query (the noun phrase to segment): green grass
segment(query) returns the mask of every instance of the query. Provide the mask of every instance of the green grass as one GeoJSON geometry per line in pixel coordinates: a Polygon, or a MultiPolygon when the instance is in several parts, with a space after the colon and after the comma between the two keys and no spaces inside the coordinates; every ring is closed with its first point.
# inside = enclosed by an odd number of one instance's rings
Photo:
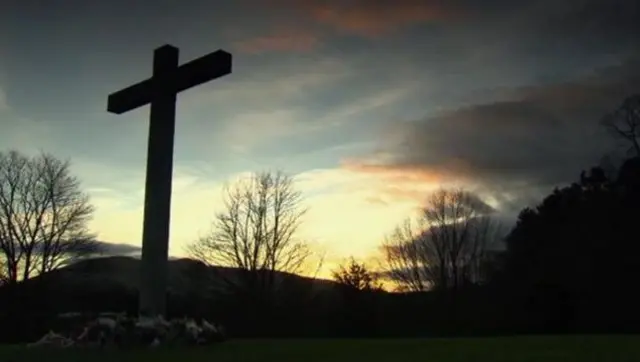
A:
{"type": "Polygon", "coordinates": [[[111,351],[63,350],[26,349],[22,347],[10,346],[0,347],[0,362],[98,362],[103,361],[126,362],[168,361],[185,362],[193,361],[236,362],[294,362],[341,362],[414,361],[437,362],[567,362],[640,362],[640,336],[546,336],[542,337],[531,337],[455,339],[339,340],[236,340],[205,348],[144,350],[124,352],[111,351]]]}

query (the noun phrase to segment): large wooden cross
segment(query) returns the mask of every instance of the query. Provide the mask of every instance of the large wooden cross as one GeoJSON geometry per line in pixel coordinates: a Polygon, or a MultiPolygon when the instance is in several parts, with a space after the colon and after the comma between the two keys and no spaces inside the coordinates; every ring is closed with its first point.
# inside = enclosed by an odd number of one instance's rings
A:
{"type": "Polygon", "coordinates": [[[175,128],[175,117],[177,93],[200,84],[231,73],[232,55],[226,51],[219,50],[179,66],[179,49],[170,45],[165,45],[156,49],[154,53],[152,77],[139,83],[109,95],[107,110],[112,113],[121,114],[147,104],[151,104],[147,156],[140,284],[139,291],[139,311],[141,316],[165,315],[168,271],[168,253],[172,180],[173,151],[175,128]]]}

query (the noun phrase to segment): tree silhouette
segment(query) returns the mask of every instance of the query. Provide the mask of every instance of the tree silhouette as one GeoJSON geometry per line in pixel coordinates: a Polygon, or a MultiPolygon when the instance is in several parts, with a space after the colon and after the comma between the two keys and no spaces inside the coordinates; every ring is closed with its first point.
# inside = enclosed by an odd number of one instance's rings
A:
{"type": "Polygon", "coordinates": [[[462,189],[440,189],[430,195],[417,221],[417,227],[409,220],[397,227],[382,245],[382,251],[385,259],[386,273],[392,281],[396,283],[401,290],[414,291],[423,291],[435,288],[447,289],[451,288],[455,289],[467,283],[479,283],[482,278],[482,269],[489,244],[496,240],[498,226],[491,218],[492,208],[475,195],[462,189]]]}
{"type": "Polygon", "coordinates": [[[92,235],[88,232],[87,225],[93,212],[88,196],[81,191],[78,179],[71,175],[68,162],[61,161],[50,155],[44,153],[34,157],[28,157],[15,151],[0,153],[0,248],[4,277],[8,283],[14,283],[21,279],[27,280],[32,276],[45,273],[83,257],[92,256],[100,250],[92,235]]]}
{"type": "Polygon", "coordinates": [[[340,284],[340,288],[342,299],[342,312],[340,320],[340,325],[343,333],[347,335],[375,335],[378,331],[378,315],[379,295],[382,290],[382,286],[379,281],[377,274],[371,271],[364,263],[360,263],[352,257],[347,263],[340,266],[332,272],[334,279],[340,284]]]}
{"type": "Polygon", "coordinates": [[[371,271],[369,269],[364,263],[360,263],[355,260],[355,258],[351,257],[347,265],[341,265],[335,270],[332,273],[333,278],[345,288],[358,291],[369,291],[381,289],[381,285],[378,280],[378,276],[371,271]]]}
{"type": "Polygon", "coordinates": [[[639,163],[632,159],[625,162],[617,178],[613,180],[607,178],[604,171],[597,167],[581,174],[580,181],[564,188],[556,189],[535,208],[527,208],[522,211],[515,226],[507,237],[504,277],[512,281],[508,287],[523,308],[520,312],[528,329],[539,329],[549,331],[584,330],[588,328],[616,328],[628,324],[627,320],[638,320],[638,313],[630,305],[639,301],[631,285],[639,278],[637,256],[640,249],[635,236],[635,224],[640,216],[640,200],[637,196],[640,185],[635,177],[640,170],[639,163]]]}
{"type": "Polygon", "coordinates": [[[616,138],[620,140],[626,145],[629,156],[640,156],[640,93],[626,98],[616,110],[606,115],[602,121],[603,126],[616,138]]]}
{"type": "Polygon", "coordinates": [[[312,256],[310,245],[298,236],[298,229],[306,211],[301,205],[301,194],[294,187],[293,179],[281,172],[264,172],[254,174],[250,177],[226,186],[224,209],[215,215],[211,233],[188,245],[187,252],[191,257],[208,265],[239,268],[241,272],[230,275],[218,273],[225,285],[228,302],[237,305],[245,305],[246,316],[249,320],[268,319],[274,316],[278,296],[284,297],[293,288],[286,274],[301,272],[305,262],[312,256]]]}

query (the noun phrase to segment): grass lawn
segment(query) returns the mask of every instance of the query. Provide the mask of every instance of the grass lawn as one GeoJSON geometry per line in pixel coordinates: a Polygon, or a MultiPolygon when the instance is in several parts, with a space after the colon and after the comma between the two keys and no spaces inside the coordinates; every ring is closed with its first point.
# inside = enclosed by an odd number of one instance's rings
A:
{"type": "Polygon", "coordinates": [[[375,362],[379,361],[476,362],[591,362],[595,361],[610,362],[640,362],[640,336],[546,336],[542,337],[526,337],[459,339],[336,340],[237,340],[206,348],[142,350],[125,352],[109,351],[27,349],[23,347],[9,346],[0,347],[0,362],[93,362],[108,361],[121,362],[174,361],[178,362],[199,361],[230,362],[287,362],[291,361],[310,362],[375,362]]]}

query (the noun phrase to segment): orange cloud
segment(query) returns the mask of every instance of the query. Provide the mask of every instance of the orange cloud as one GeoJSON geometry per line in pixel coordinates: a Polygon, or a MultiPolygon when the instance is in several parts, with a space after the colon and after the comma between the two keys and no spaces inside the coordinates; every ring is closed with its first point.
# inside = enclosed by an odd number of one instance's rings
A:
{"type": "Polygon", "coordinates": [[[452,11],[436,1],[395,0],[393,1],[354,1],[350,2],[342,1],[313,1],[303,2],[311,16],[316,22],[330,27],[340,32],[369,37],[375,37],[392,32],[402,27],[427,22],[440,20],[451,17],[452,11]]]}
{"type": "Polygon", "coordinates": [[[457,178],[452,174],[422,167],[402,166],[390,166],[355,160],[345,160],[341,165],[342,169],[358,174],[370,176],[378,180],[376,187],[376,195],[368,197],[366,201],[372,204],[390,204],[398,202],[405,202],[416,203],[416,207],[424,200],[429,193],[444,184],[453,183],[457,178]]]}
{"type": "Polygon", "coordinates": [[[389,166],[381,164],[376,164],[347,159],[342,162],[341,166],[346,169],[351,171],[381,176],[401,183],[418,182],[436,183],[444,181],[445,175],[442,173],[422,168],[418,168],[399,166],[389,166]]]}
{"type": "Polygon", "coordinates": [[[238,42],[235,45],[238,51],[246,53],[260,53],[270,51],[308,51],[313,49],[319,44],[320,38],[308,32],[284,31],[280,31],[273,34],[254,38],[238,42]]]}
{"type": "Polygon", "coordinates": [[[250,53],[257,53],[269,51],[309,51],[320,45],[321,39],[326,31],[365,37],[377,37],[394,32],[403,27],[424,23],[449,19],[458,14],[458,10],[440,0],[354,0],[350,1],[340,0],[262,0],[269,10],[285,13],[285,20],[277,16],[271,20],[278,23],[276,31],[237,43],[238,50],[250,53]],[[287,29],[283,31],[282,24],[283,20],[287,29]]]}

